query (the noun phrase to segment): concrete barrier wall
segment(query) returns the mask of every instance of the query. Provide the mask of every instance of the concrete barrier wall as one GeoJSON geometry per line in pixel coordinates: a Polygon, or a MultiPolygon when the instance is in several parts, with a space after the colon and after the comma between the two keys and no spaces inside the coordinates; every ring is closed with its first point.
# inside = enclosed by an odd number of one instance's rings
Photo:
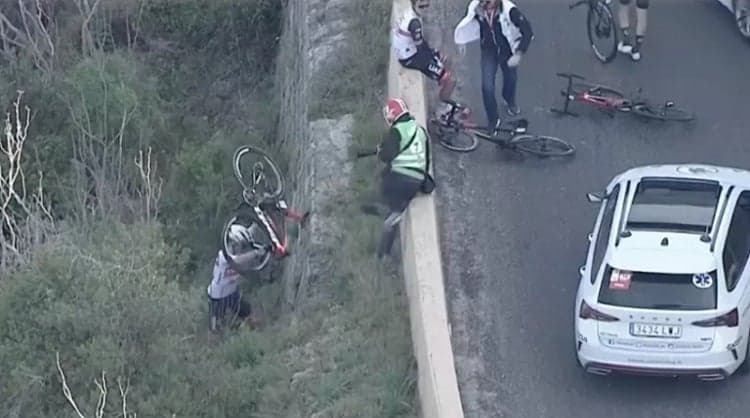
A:
{"type": "MultiPolygon", "coordinates": [[[[433,195],[421,195],[413,200],[401,224],[401,242],[404,274],[409,302],[411,329],[414,353],[418,363],[418,387],[422,416],[426,418],[464,418],[458,386],[451,343],[444,288],[435,201],[433,195]]],[[[427,102],[423,75],[417,71],[404,69],[397,61],[395,54],[391,49],[388,78],[388,92],[391,97],[400,97],[405,101],[416,120],[423,126],[427,126],[427,102]]],[[[392,23],[399,17],[410,4],[410,0],[393,0],[392,23]]]]}

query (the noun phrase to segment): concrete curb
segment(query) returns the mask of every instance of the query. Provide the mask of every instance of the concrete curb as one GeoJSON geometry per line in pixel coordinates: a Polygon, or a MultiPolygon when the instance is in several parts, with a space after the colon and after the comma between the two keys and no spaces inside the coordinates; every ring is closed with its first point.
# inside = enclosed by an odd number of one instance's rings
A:
{"type": "MultiPolygon", "coordinates": [[[[401,223],[401,243],[404,275],[409,302],[412,342],[418,366],[418,387],[422,416],[426,418],[464,418],[458,386],[451,343],[444,286],[435,201],[433,195],[420,195],[412,201],[401,223]]],[[[427,117],[427,102],[423,75],[417,71],[404,69],[398,62],[395,53],[391,48],[388,75],[388,92],[390,96],[402,98],[419,124],[426,127],[427,117]]],[[[391,22],[400,17],[410,4],[410,0],[393,0],[391,22]]]]}

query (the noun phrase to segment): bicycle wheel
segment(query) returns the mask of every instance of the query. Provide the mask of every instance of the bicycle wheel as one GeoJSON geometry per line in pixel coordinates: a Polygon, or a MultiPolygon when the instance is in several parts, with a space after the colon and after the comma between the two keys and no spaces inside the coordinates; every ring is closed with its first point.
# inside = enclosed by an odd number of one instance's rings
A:
{"type": "Polygon", "coordinates": [[[474,151],[478,145],[478,140],[474,136],[469,134],[465,131],[457,127],[447,127],[435,120],[431,120],[436,136],[440,145],[449,150],[462,153],[474,151]]]}
{"type": "Polygon", "coordinates": [[[695,114],[691,112],[670,106],[663,106],[658,108],[644,103],[636,104],[632,106],[631,111],[636,115],[645,118],[666,121],[680,121],[685,122],[695,120],[695,114]]]}
{"type": "Polygon", "coordinates": [[[233,167],[235,176],[244,189],[252,191],[255,195],[260,197],[264,201],[274,200],[281,197],[284,191],[284,181],[281,171],[276,163],[265,151],[250,145],[246,145],[237,149],[233,158],[233,167]]]}
{"type": "Polygon", "coordinates": [[[617,51],[618,35],[612,12],[609,6],[603,1],[597,1],[595,7],[590,7],[587,16],[588,37],[592,48],[597,58],[603,63],[608,63],[615,58],[617,51]],[[596,41],[603,41],[601,45],[596,41]]]}
{"type": "Polygon", "coordinates": [[[571,144],[559,138],[555,137],[539,135],[525,134],[516,136],[509,142],[509,146],[519,149],[528,153],[543,157],[556,157],[569,156],[575,153],[575,147],[571,144]]]}
{"type": "Polygon", "coordinates": [[[247,274],[262,270],[267,266],[271,259],[272,255],[272,251],[268,248],[271,243],[271,239],[266,230],[256,217],[242,213],[236,214],[227,221],[223,229],[222,240],[222,248],[228,263],[233,268],[242,274],[247,274]],[[233,242],[230,238],[230,229],[236,225],[246,229],[250,239],[240,244],[233,242]]]}

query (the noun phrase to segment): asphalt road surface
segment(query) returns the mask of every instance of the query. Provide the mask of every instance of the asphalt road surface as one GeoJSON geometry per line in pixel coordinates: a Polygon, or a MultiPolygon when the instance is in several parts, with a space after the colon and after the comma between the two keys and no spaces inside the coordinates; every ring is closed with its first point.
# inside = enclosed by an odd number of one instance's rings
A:
{"type": "MultiPolygon", "coordinates": [[[[734,31],[732,15],[713,0],[652,0],[647,38],[638,64],[621,55],[612,63],[604,66],[594,59],[585,34],[585,9],[568,11],[568,0],[518,0],[518,4],[532,23],[536,37],[519,70],[519,103],[533,133],[556,135],[570,140],[577,148],[577,156],[568,161],[521,159],[484,142],[475,153],[460,155],[435,146],[442,243],[454,348],[466,417],[596,417],[619,418],[648,417],[750,417],[750,378],[735,378],[719,383],[631,377],[602,377],[585,374],[574,362],[573,316],[578,266],[582,263],[597,207],[585,200],[585,192],[600,191],[613,175],[633,166],[654,163],[699,162],[750,168],[750,46],[734,31]],[[695,124],[643,122],[622,113],[612,119],[594,110],[581,110],[581,118],[558,117],[546,111],[557,98],[564,81],[554,76],[557,71],[572,71],[632,93],[642,86],[644,93],[655,100],[671,99],[699,114],[695,124]]],[[[456,67],[461,83],[456,97],[472,106],[479,122],[485,118],[481,100],[478,46],[474,44],[456,67]]],[[[445,44],[452,39],[452,27],[460,18],[468,1],[433,0],[432,20],[442,29],[445,44]]]]}

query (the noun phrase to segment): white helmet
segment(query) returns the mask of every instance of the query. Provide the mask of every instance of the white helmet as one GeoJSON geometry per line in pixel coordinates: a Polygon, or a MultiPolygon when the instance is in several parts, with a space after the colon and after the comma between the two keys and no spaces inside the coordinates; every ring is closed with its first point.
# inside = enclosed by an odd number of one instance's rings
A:
{"type": "Polygon", "coordinates": [[[236,244],[240,244],[246,242],[252,242],[253,238],[249,229],[241,225],[235,224],[230,226],[228,236],[231,241],[236,244]]]}

